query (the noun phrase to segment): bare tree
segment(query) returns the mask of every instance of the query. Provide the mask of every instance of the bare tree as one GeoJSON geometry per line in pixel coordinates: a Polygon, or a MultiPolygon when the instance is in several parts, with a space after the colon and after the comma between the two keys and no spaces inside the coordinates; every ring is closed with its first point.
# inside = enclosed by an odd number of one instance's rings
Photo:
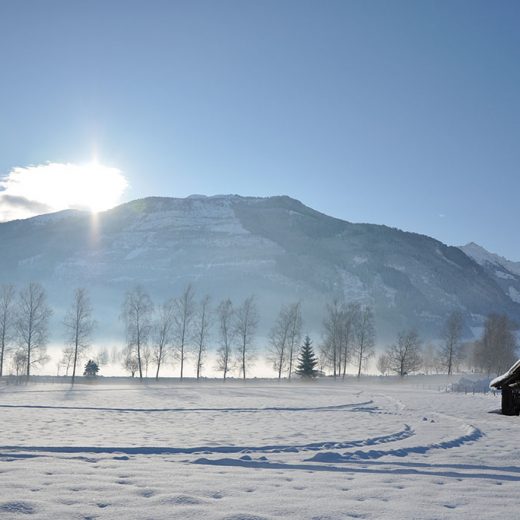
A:
{"type": "Polygon", "coordinates": [[[277,373],[279,381],[285,371],[290,379],[293,369],[294,359],[301,337],[301,333],[302,321],[301,317],[300,302],[291,304],[282,306],[276,321],[269,334],[270,346],[268,354],[268,359],[272,362],[273,368],[277,373]]]}
{"type": "Polygon", "coordinates": [[[87,291],[83,288],[77,288],[74,293],[72,305],[66,315],[64,321],[66,340],[69,350],[73,350],[71,386],[73,386],[75,382],[77,364],[89,347],[92,331],[94,326],[94,322],[92,318],[92,310],[87,291]]]}
{"type": "Polygon", "coordinates": [[[153,353],[152,349],[149,344],[145,344],[147,345],[143,345],[141,356],[142,365],[144,369],[145,378],[148,378],[148,370],[153,358],[153,353]]]}
{"type": "Polygon", "coordinates": [[[160,308],[158,317],[154,325],[154,343],[152,353],[153,360],[157,367],[155,379],[158,380],[159,376],[160,368],[167,358],[170,351],[173,331],[175,310],[175,301],[171,299],[164,303],[160,308]]]}
{"type": "Polygon", "coordinates": [[[268,359],[272,362],[273,368],[277,373],[278,380],[281,380],[282,374],[288,361],[289,339],[292,323],[292,318],[289,306],[283,305],[280,311],[276,321],[269,334],[270,346],[268,355],[268,359]]]}
{"type": "Polygon", "coordinates": [[[421,343],[418,334],[415,330],[399,332],[397,341],[387,349],[388,362],[390,370],[402,377],[418,370],[421,366],[422,361],[420,354],[421,343]]]}
{"type": "Polygon", "coordinates": [[[137,286],[132,289],[127,291],[122,308],[121,317],[125,323],[127,342],[128,347],[135,349],[140,380],[142,381],[143,375],[142,348],[147,345],[149,340],[152,326],[152,321],[153,305],[149,295],[145,292],[141,286],[137,286]]]}
{"type": "Polygon", "coordinates": [[[383,353],[379,355],[379,356],[376,363],[376,366],[378,370],[383,376],[387,374],[389,372],[390,368],[389,358],[387,354],[383,353]]]}
{"type": "Polygon", "coordinates": [[[207,343],[210,331],[211,322],[210,296],[205,296],[200,303],[198,310],[195,317],[195,332],[196,354],[196,375],[197,381],[201,376],[202,372],[202,368],[204,364],[207,348],[207,343]]]}
{"type": "Polygon", "coordinates": [[[72,367],[74,360],[75,349],[71,346],[66,346],[62,351],[62,356],[58,364],[58,374],[60,367],[65,367],[65,376],[68,376],[70,368],[72,367]]]}
{"type": "Polygon", "coordinates": [[[238,341],[237,356],[237,360],[240,371],[244,380],[246,379],[247,369],[252,363],[255,357],[253,345],[253,340],[258,323],[258,314],[254,296],[249,296],[236,311],[235,320],[235,329],[238,341]]]}
{"type": "Polygon", "coordinates": [[[219,329],[218,333],[220,346],[217,352],[217,359],[216,370],[223,372],[223,380],[225,381],[228,373],[231,369],[231,361],[233,345],[235,338],[234,317],[235,315],[232,303],[230,299],[222,300],[217,308],[217,318],[218,316],[219,329]]]}
{"type": "Polygon", "coordinates": [[[487,318],[485,324],[482,338],[476,342],[475,353],[477,367],[482,371],[489,375],[494,374],[501,374],[510,368],[517,358],[517,346],[515,334],[515,324],[505,315],[490,314],[487,318]]]}
{"type": "Polygon", "coordinates": [[[375,335],[374,319],[371,307],[367,305],[360,310],[359,322],[356,328],[356,334],[353,352],[357,360],[357,378],[361,376],[362,369],[369,359],[374,355],[375,335]]]}
{"type": "Polygon", "coordinates": [[[11,364],[17,378],[20,378],[24,373],[26,369],[27,361],[26,352],[23,350],[17,350],[12,357],[11,364]]]}
{"type": "Polygon", "coordinates": [[[0,289],[0,378],[3,374],[3,369],[6,356],[11,349],[14,336],[15,323],[16,319],[15,312],[15,298],[16,294],[15,287],[9,284],[7,285],[2,285],[0,289]]]}
{"type": "Polygon", "coordinates": [[[326,306],[326,316],[324,322],[324,340],[322,348],[322,359],[325,365],[332,369],[333,375],[335,378],[339,376],[346,377],[347,366],[351,361],[354,351],[354,345],[356,340],[361,314],[361,309],[360,305],[356,303],[346,304],[338,300],[335,300],[326,306]]]}
{"type": "Polygon", "coordinates": [[[347,305],[343,310],[340,334],[340,360],[342,364],[342,378],[345,379],[347,365],[350,361],[352,357],[353,345],[355,340],[357,327],[359,325],[361,309],[359,304],[356,303],[347,305]]]}
{"type": "Polygon", "coordinates": [[[192,329],[195,310],[194,290],[191,284],[188,284],[180,297],[175,300],[174,328],[174,332],[176,343],[176,356],[180,361],[180,380],[183,381],[184,369],[184,363],[186,359],[187,352],[187,348],[193,333],[192,329]]]}
{"type": "Polygon", "coordinates": [[[452,374],[457,361],[459,360],[460,354],[461,339],[464,323],[462,314],[456,310],[447,318],[443,332],[444,341],[439,350],[439,360],[445,368],[448,375],[452,374]]]}
{"type": "Polygon", "coordinates": [[[300,301],[289,306],[289,312],[291,325],[289,331],[287,342],[288,354],[288,378],[290,381],[293,371],[293,367],[296,354],[298,350],[302,335],[301,331],[302,329],[302,323],[301,306],[300,301]]]}
{"type": "Polygon", "coordinates": [[[126,345],[128,346],[123,349],[122,356],[122,366],[124,370],[130,373],[132,378],[135,377],[135,373],[139,370],[139,364],[134,346],[130,345],[126,345]]]}
{"type": "Polygon", "coordinates": [[[322,349],[322,357],[325,365],[333,369],[333,377],[336,378],[341,372],[341,341],[344,313],[344,304],[336,299],[326,306],[326,315],[323,323],[324,331],[324,335],[322,349]]]}
{"type": "Polygon", "coordinates": [[[17,332],[19,348],[24,352],[26,364],[26,379],[29,380],[32,366],[46,363],[49,359],[46,353],[46,346],[48,338],[48,323],[53,311],[47,304],[45,289],[38,283],[32,282],[20,292],[18,301],[17,324],[17,332]]]}

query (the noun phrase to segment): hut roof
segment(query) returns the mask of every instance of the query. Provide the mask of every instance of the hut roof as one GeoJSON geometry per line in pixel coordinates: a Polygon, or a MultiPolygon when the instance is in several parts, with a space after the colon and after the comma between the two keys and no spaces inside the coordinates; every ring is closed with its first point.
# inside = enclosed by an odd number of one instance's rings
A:
{"type": "Polygon", "coordinates": [[[520,383],[520,360],[518,360],[507,372],[501,375],[494,379],[490,383],[490,387],[499,389],[506,385],[520,383]]]}

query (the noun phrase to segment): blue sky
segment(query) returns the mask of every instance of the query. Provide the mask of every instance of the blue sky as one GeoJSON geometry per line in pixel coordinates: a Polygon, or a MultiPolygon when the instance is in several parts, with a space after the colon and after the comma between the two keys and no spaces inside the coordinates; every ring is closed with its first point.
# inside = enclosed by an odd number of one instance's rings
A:
{"type": "Polygon", "coordinates": [[[4,0],[0,1],[0,175],[6,176],[16,167],[54,163],[86,164],[95,154],[103,164],[121,171],[129,183],[122,201],[150,195],[185,196],[193,193],[259,195],[288,194],[319,210],[347,220],[380,223],[430,235],[452,245],[473,241],[514,260],[520,260],[519,224],[520,220],[520,4],[516,1],[291,1],[287,0],[187,1],[28,1],[4,0]]]}

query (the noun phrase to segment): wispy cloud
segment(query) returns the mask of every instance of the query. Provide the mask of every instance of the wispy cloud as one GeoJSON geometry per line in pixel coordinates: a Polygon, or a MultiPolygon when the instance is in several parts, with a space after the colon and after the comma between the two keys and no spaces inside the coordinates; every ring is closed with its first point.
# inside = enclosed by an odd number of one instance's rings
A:
{"type": "Polygon", "coordinates": [[[118,203],[122,194],[128,185],[127,181],[119,169],[98,164],[79,165],[68,163],[49,163],[45,164],[13,168],[6,176],[0,179],[0,221],[12,220],[65,209],[80,209],[103,210],[111,207],[118,203]]]}

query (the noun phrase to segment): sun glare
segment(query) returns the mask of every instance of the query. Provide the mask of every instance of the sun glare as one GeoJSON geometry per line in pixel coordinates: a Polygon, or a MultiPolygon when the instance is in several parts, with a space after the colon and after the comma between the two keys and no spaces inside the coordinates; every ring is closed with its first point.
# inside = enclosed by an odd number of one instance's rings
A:
{"type": "Polygon", "coordinates": [[[91,163],[86,165],[77,167],[74,174],[69,181],[68,187],[70,199],[77,207],[84,207],[96,212],[109,209],[118,203],[121,195],[128,185],[126,180],[117,168],[108,167],[97,163],[91,163]]]}
{"type": "Polygon", "coordinates": [[[122,194],[128,185],[127,181],[119,169],[101,164],[96,161],[82,165],[67,163],[50,163],[13,169],[3,184],[6,189],[3,193],[15,198],[22,198],[27,201],[39,203],[52,211],[67,209],[85,209],[96,212],[108,209],[116,205],[119,201],[122,194]]]}

